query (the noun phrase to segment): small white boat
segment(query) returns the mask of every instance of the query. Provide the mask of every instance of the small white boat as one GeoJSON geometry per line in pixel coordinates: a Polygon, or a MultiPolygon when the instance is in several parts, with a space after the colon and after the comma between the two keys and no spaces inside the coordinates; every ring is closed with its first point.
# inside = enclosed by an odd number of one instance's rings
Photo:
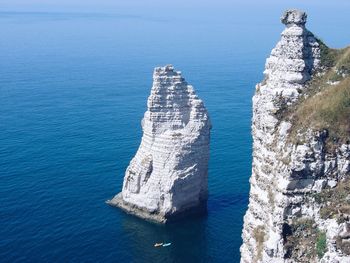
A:
{"type": "Polygon", "coordinates": [[[166,247],[171,245],[171,243],[165,243],[161,246],[166,247]]]}

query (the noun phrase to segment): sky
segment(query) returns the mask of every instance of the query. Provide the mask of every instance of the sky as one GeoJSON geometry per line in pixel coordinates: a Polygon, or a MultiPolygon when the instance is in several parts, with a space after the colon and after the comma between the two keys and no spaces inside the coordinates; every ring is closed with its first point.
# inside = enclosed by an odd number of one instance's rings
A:
{"type": "Polygon", "coordinates": [[[330,42],[339,43],[339,41],[332,41],[332,38],[338,38],[341,33],[344,39],[341,45],[343,45],[350,42],[345,35],[348,35],[348,28],[350,24],[350,0],[241,0],[0,0],[0,12],[51,12],[88,13],[115,14],[129,16],[138,16],[143,18],[156,19],[173,20],[174,24],[178,24],[182,26],[187,23],[195,23],[215,25],[232,24],[258,24],[281,25],[277,18],[281,16],[284,10],[291,8],[297,8],[305,11],[309,14],[308,28],[315,31],[326,37],[330,42]]]}
{"type": "Polygon", "coordinates": [[[224,8],[244,8],[253,10],[257,8],[266,8],[266,7],[274,9],[283,6],[287,7],[320,8],[325,8],[331,10],[334,8],[338,9],[340,7],[350,7],[350,0],[333,0],[331,1],[323,0],[245,0],[187,0],[0,0],[0,10],[8,10],[12,11],[16,10],[21,11],[55,11],[108,11],[112,12],[125,11],[132,11],[136,9],[151,10],[156,11],[156,9],[169,12],[184,10],[189,10],[193,12],[204,10],[218,10],[224,8]]]}

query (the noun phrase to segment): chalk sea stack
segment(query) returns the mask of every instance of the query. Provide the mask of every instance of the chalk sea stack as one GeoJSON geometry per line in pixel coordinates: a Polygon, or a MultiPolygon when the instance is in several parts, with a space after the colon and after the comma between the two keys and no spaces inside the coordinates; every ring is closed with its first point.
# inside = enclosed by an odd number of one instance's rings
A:
{"type": "Polygon", "coordinates": [[[125,173],[122,191],[107,203],[119,207],[127,212],[148,220],[164,223],[180,218],[187,215],[205,212],[208,195],[208,168],[210,133],[211,125],[208,113],[202,101],[195,93],[193,87],[186,82],[179,71],[175,71],[172,65],[155,68],[153,76],[153,84],[142,123],[143,134],[141,143],[135,156],[131,161],[125,173]]]}
{"type": "Polygon", "coordinates": [[[350,262],[350,143],[350,48],[336,50],[329,48],[305,28],[307,16],[305,12],[294,10],[287,10],[281,18],[282,23],[286,25],[281,38],[267,60],[264,73],[266,78],[257,86],[253,101],[252,133],[253,137],[253,158],[249,204],[244,220],[241,251],[241,263],[265,262],[350,262]]]}

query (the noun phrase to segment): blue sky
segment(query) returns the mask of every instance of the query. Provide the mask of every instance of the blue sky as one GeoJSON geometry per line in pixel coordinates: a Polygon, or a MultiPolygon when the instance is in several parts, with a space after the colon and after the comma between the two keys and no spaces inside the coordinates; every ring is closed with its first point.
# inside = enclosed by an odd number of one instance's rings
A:
{"type": "Polygon", "coordinates": [[[350,24],[350,18],[349,14],[350,6],[350,0],[334,0],[330,1],[322,0],[0,0],[0,11],[6,12],[10,11],[21,12],[60,12],[83,13],[111,13],[121,15],[128,15],[154,19],[172,20],[174,25],[181,25],[197,23],[205,25],[217,26],[224,25],[237,25],[250,23],[255,24],[267,24],[283,28],[278,19],[284,11],[289,8],[296,8],[304,10],[308,13],[309,17],[308,27],[317,34],[318,33],[322,36],[330,43],[341,43],[342,46],[350,42],[348,35],[348,28],[350,24]]]}
{"type": "Polygon", "coordinates": [[[344,7],[350,7],[350,4],[348,0],[335,0],[331,1],[315,0],[259,0],[214,0],[171,0],[173,1],[165,0],[54,0],[0,0],[0,8],[3,10],[31,10],[29,11],[38,10],[49,11],[53,10],[96,11],[113,11],[128,10],[132,11],[133,8],[142,8],[145,10],[151,10],[158,9],[163,11],[171,9],[174,10],[178,10],[191,9],[191,11],[211,9],[232,8],[247,8],[254,9],[263,7],[267,7],[274,9],[283,6],[287,7],[314,8],[325,8],[330,9],[344,7]]]}

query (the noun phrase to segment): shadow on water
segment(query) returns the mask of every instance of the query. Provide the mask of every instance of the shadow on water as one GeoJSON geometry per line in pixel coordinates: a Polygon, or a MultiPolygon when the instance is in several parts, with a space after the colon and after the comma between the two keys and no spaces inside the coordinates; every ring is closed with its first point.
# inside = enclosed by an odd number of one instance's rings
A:
{"type": "Polygon", "coordinates": [[[247,207],[249,198],[248,194],[244,193],[236,194],[227,194],[223,193],[225,194],[220,194],[212,195],[208,201],[208,210],[212,213],[216,213],[220,211],[229,208],[234,210],[234,207],[247,207]]]}
{"type": "MultiPolygon", "coordinates": [[[[221,224],[217,217],[222,217],[224,213],[229,212],[232,216],[231,220],[239,224],[239,228],[241,227],[241,222],[237,222],[237,214],[234,212],[237,211],[237,207],[246,206],[248,202],[246,195],[242,195],[221,194],[212,196],[208,203],[208,213],[203,215],[192,216],[182,220],[164,225],[149,222],[138,218],[134,216],[123,213],[121,221],[122,236],[127,247],[130,258],[136,263],[161,262],[220,262],[219,253],[229,254],[233,253],[232,243],[226,245],[220,242],[227,242],[224,240],[214,242],[209,241],[221,234],[216,232],[222,228],[217,229],[209,226],[215,221],[219,226],[221,224]],[[166,243],[170,242],[172,246],[155,248],[153,244],[161,242],[166,243]],[[214,246],[216,249],[209,249],[214,246]]],[[[240,234],[239,229],[237,235],[239,239],[240,234]]],[[[226,222],[230,225],[233,222],[226,222]]]]}
{"type": "Polygon", "coordinates": [[[131,257],[136,263],[157,262],[211,262],[212,259],[208,253],[207,245],[207,215],[196,216],[165,225],[151,223],[130,215],[124,215],[122,222],[122,228],[124,232],[123,236],[127,238],[126,243],[133,244],[130,249],[131,257]],[[170,247],[163,247],[155,248],[154,244],[159,242],[172,243],[170,247]]]}

